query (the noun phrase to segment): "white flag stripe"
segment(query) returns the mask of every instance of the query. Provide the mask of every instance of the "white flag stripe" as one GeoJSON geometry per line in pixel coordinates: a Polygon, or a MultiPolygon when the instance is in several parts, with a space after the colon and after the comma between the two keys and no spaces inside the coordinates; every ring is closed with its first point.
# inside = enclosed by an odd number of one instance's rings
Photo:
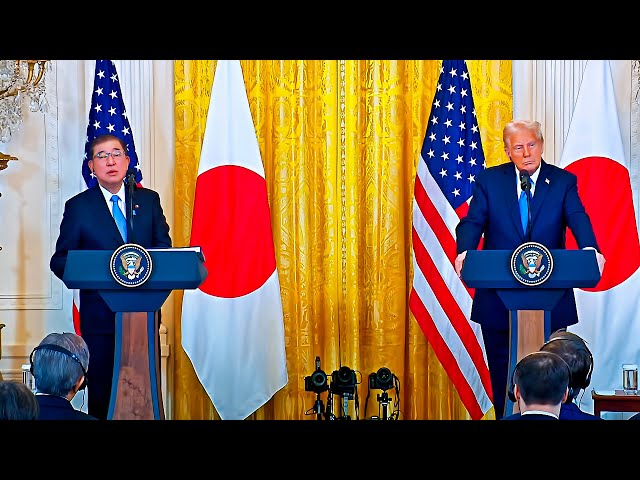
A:
{"type": "MultiPolygon", "coordinates": [[[[415,290],[431,316],[434,324],[449,349],[455,358],[457,363],[465,378],[475,392],[480,391],[483,393],[476,399],[484,412],[493,406],[482,385],[480,377],[470,356],[467,349],[450,322],[446,313],[414,259],[414,284],[415,290]]],[[[473,325],[474,332],[477,335],[479,329],[473,325]]]]}
{"type": "Polygon", "coordinates": [[[437,209],[453,238],[455,238],[455,229],[460,220],[460,219],[456,212],[451,206],[430,173],[422,156],[418,166],[417,173],[424,188],[432,202],[437,209]]]}
{"type": "MultiPolygon", "coordinates": [[[[447,257],[431,227],[421,214],[414,214],[414,227],[423,245],[429,245],[429,253],[432,258],[434,263],[438,266],[438,270],[452,295],[464,315],[469,319],[472,303],[472,299],[460,279],[457,275],[453,266],[447,257]]],[[[419,208],[414,200],[414,212],[419,212],[419,208]]]]}

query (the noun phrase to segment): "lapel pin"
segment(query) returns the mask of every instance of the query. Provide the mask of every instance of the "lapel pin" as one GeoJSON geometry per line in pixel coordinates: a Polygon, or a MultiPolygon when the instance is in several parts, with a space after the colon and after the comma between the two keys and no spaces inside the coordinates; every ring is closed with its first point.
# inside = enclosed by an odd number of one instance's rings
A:
{"type": "Polygon", "coordinates": [[[545,182],[548,184],[550,184],[550,180],[547,178],[546,177],[545,182]]]}

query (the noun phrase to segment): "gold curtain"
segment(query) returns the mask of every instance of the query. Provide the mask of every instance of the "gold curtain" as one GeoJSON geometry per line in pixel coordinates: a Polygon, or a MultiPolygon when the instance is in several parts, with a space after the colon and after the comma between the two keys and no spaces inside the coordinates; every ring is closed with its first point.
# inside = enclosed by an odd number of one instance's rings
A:
{"type": "MultiPolygon", "coordinates": [[[[407,307],[412,280],[411,230],[413,190],[416,168],[438,77],[441,60],[386,60],[308,61],[242,60],[241,64],[265,169],[283,303],[289,383],[249,419],[317,419],[312,411],[317,394],[305,391],[304,377],[315,371],[315,356],[320,356],[322,369],[328,374],[345,365],[357,372],[359,408],[350,400],[348,415],[353,419],[379,415],[378,390],[372,390],[367,402],[368,376],[384,365],[400,379],[400,392],[389,391],[390,399],[399,401],[400,419],[469,419],[452,384],[407,307]]],[[[200,153],[216,62],[212,61],[175,61],[176,166],[174,246],[189,245],[192,207],[200,153]]],[[[511,61],[470,60],[468,64],[484,151],[488,166],[504,162],[501,135],[502,125],[512,117],[511,61]]],[[[173,419],[220,419],[180,345],[182,292],[176,292],[175,334],[173,351],[173,419]]],[[[341,412],[341,406],[335,404],[333,412],[341,412]]]]}

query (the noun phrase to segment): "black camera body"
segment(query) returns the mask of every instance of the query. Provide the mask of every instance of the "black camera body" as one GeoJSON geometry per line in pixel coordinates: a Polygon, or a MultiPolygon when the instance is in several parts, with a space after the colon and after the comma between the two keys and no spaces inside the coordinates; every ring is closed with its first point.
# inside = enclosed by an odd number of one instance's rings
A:
{"type": "Polygon", "coordinates": [[[312,392],[319,394],[329,389],[328,378],[326,374],[320,367],[320,357],[316,355],[315,365],[316,363],[316,370],[309,376],[304,377],[305,385],[305,391],[312,392]]]}
{"type": "Polygon", "coordinates": [[[337,370],[332,372],[331,379],[331,393],[342,396],[354,394],[357,382],[356,373],[355,371],[346,366],[342,366],[337,370]]]}
{"type": "Polygon", "coordinates": [[[395,376],[389,369],[385,367],[381,367],[378,371],[370,374],[369,377],[369,389],[377,389],[385,391],[394,388],[394,380],[395,376]]]}

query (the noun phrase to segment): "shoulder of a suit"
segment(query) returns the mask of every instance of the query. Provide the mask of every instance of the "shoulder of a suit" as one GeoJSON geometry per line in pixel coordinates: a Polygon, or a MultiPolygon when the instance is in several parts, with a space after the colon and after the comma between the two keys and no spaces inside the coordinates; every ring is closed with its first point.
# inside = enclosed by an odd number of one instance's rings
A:
{"type": "Polygon", "coordinates": [[[538,182],[542,178],[549,179],[553,179],[557,182],[559,180],[570,181],[577,178],[574,173],[555,165],[550,164],[546,163],[548,164],[544,164],[544,169],[542,166],[538,178],[538,182]]]}
{"type": "MultiPolygon", "coordinates": [[[[552,164],[543,161],[541,165],[539,176],[550,177],[556,176],[556,175],[568,177],[574,176],[573,173],[552,164]]],[[[501,174],[515,174],[515,170],[512,162],[511,161],[490,167],[484,170],[480,173],[492,174],[490,173],[501,174]]]]}

